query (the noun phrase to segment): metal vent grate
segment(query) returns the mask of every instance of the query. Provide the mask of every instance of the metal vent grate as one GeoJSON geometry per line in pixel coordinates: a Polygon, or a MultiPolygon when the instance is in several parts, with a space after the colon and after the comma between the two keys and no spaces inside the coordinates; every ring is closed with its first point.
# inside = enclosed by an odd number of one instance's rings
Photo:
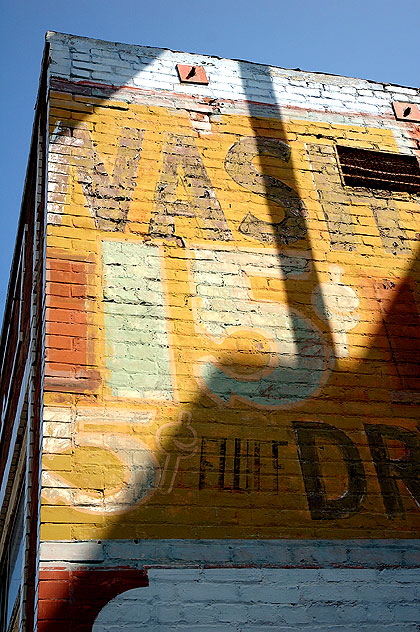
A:
{"type": "Polygon", "coordinates": [[[356,187],[363,187],[396,191],[403,191],[413,193],[420,193],[420,168],[417,159],[413,156],[388,153],[342,146],[337,146],[337,150],[341,169],[345,185],[356,187]]]}

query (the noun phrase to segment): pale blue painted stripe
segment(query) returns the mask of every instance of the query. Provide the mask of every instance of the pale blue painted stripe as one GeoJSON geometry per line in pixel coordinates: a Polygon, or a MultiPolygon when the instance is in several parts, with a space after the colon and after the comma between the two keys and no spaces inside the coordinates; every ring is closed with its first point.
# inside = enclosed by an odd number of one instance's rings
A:
{"type": "Polygon", "coordinates": [[[41,545],[41,561],[55,563],[59,561],[68,561],[74,563],[86,563],[89,559],[96,567],[100,563],[106,567],[112,567],[121,563],[128,564],[132,567],[163,566],[178,568],[187,567],[199,567],[204,565],[222,568],[243,567],[263,568],[268,567],[327,569],[351,569],[357,577],[358,570],[365,569],[386,573],[386,569],[398,569],[412,570],[414,576],[418,577],[420,565],[420,539],[398,539],[304,540],[280,539],[266,540],[230,539],[103,539],[100,543],[96,540],[76,541],[44,541],[41,545]],[[93,551],[88,558],[87,551],[93,551]]]}

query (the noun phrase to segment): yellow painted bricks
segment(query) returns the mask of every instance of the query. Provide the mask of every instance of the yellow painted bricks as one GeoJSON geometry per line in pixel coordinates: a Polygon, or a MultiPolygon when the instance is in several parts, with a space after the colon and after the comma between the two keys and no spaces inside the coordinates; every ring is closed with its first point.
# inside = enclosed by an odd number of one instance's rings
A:
{"type": "Polygon", "coordinates": [[[317,122],[290,117],[286,120],[230,114],[200,119],[181,109],[99,100],[56,92],[51,99],[49,221],[47,236],[47,350],[42,525],[43,539],[130,538],[412,538],[420,526],[419,491],[415,481],[420,450],[415,407],[409,404],[420,383],[417,360],[420,343],[415,250],[418,238],[418,203],[411,194],[379,195],[343,185],[335,145],[400,153],[392,132],[383,126],[317,122]]]}

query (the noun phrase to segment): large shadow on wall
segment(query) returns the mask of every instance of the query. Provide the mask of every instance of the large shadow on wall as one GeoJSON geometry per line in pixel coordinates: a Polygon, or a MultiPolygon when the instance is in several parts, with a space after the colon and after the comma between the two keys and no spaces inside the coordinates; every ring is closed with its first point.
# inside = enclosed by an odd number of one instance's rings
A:
{"type": "MultiPolygon", "coordinates": [[[[203,424],[209,424],[208,411],[214,409],[213,422],[230,433],[229,423],[248,427],[251,439],[258,442],[253,426],[258,423],[261,437],[272,413],[307,400],[317,391],[332,367],[331,336],[327,319],[316,322],[311,304],[311,291],[320,284],[308,229],[308,213],[305,202],[305,194],[296,175],[293,151],[276,96],[270,68],[240,62],[237,66],[245,97],[238,104],[239,113],[248,119],[248,135],[232,134],[232,143],[226,154],[223,168],[238,189],[249,193],[250,206],[235,210],[237,237],[226,241],[227,248],[220,251],[218,264],[222,273],[224,265],[235,267],[238,300],[232,303],[234,314],[223,322],[226,312],[220,316],[218,338],[230,338],[237,351],[225,351],[222,343],[215,359],[200,365],[197,389],[183,408],[184,419],[203,420],[197,431],[200,441],[206,440],[203,424]],[[251,277],[269,277],[273,287],[256,298],[249,286],[251,277]],[[263,94],[261,103],[256,96],[258,91],[263,94]],[[224,420],[225,412],[232,422],[224,420]]],[[[81,182],[93,208],[101,208],[101,214],[97,216],[97,227],[115,237],[115,232],[125,234],[130,199],[121,192],[134,177],[135,162],[117,165],[110,188],[103,187],[102,195],[94,195],[87,162],[80,165],[81,182]],[[113,199],[120,192],[118,206],[113,199]]],[[[97,108],[106,105],[117,94],[114,87],[88,85],[87,81],[76,86],[57,79],[52,87],[57,91],[71,92],[75,90],[88,101],[93,96],[97,108]]],[[[47,373],[47,386],[59,391],[77,383],[82,396],[98,383],[99,377],[88,365],[90,350],[86,348],[86,371],[73,379],[47,373]]],[[[84,141],[83,130],[84,116],[82,106],[77,125],[72,121],[63,133],[76,137],[76,142],[84,141]]],[[[217,115],[222,104],[215,99],[197,97],[201,104],[217,115]]],[[[110,538],[121,537],[122,516],[108,533],[110,538]]],[[[170,434],[171,446],[187,444],[181,427],[179,440],[170,434]]],[[[96,167],[96,182],[108,177],[102,163],[96,167]]],[[[166,238],[151,231],[145,237],[159,244],[166,238]]],[[[206,273],[205,263],[197,255],[197,274],[206,273]]],[[[140,136],[127,146],[134,153],[142,140],[140,136]]],[[[173,447],[157,457],[164,464],[173,447]]],[[[224,288],[219,300],[226,300],[229,289],[224,288]]],[[[78,308],[82,312],[86,304],[80,296],[78,308]]],[[[206,474],[200,471],[198,486],[202,485],[206,474]]],[[[256,443],[253,447],[257,464],[259,447],[256,443]]],[[[320,294],[320,313],[326,313],[320,294]]],[[[206,195],[205,187],[200,182],[197,186],[206,195]]],[[[172,454],[170,462],[177,463],[176,455],[172,454]]],[[[253,487],[259,488],[258,473],[253,487]]],[[[93,159],[95,150],[92,146],[89,159],[93,159]]],[[[185,431],[190,434],[190,423],[185,431]]]]}
{"type": "MultiPolygon", "coordinates": [[[[238,537],[240,524],[246,514],[255,512],[254,537],[279,537],[290,532],[289,525],[282,525],[278,517],[267,516],[274,493],[279,493],[280,450],[294,441],[290,414],[301,402],[307,415],[320,387],[326,383],[334,364],[332,334],[327,314],[322,292],[318,294],[318,316],[314,313],[312,299],[314,290],[320,286],[317,263],[308,228],[308,218],[301,178],[297,175],[287,129],[277,102],[269,68],[250,64],[239,64],[250,131],[246,136],[234,137],[225,159],[224,169],[237,186],[251,193],[250,200],[261,200],[261,214],[255,204],[242,209],[237,228],[240,238],[240,245],[233,240],[218,248],[219,256],[207,266],[198,253],[194,260],[198,277],[216,272],[214,267],[227,265],[236,270],[236,298],[243,308],[233,317],[225,314],[213,332],[223,340],[229,339],[235,343],[227,352],[222,341],[218,353],[200,363],[196,371],[196,389],[159,436],[157,457],[162,469],[161,486],[144,506],[112,517],[104,535],[109,539],[150,538],[150,531],[143,529],[142,520],[156,520],[156,538],[182,537],[188,539],[238,537]],[[259,276],[273,280],[272,289],[258,291],[248,279],[259,276]],[[194,516],[201,511],[211,527],[197,530],[194,516]],[[264,85],[264,103],[257,103],[254,84],[264,85]],[[222,519],[217,505],[224,502],[227,508],[222,519]],[[179,507],[188,498],[189,507],[180,514],[179,507]]],[[[406,361],[406,342],[390,343],[394,326],[402,326],[401,305],[412,298],[410,281],[404,282],[396,289],[384,280],[384,289],[395,289],[392,297],[384,300],[380,282],[372,285],[372,295],[383,305],[383,319],[366,355],[354,369],[354,373],[377,357],[377,349],[386,340],[394,356],[406,361]]],[[[68,618],[68,602],[74,617],[86,587],[82,577],[65,604],[53,606],[55,622],[47,630],[60,629],[60,621],[68,618]]],[[[122,590],[147,583],[140,574],[129,584],[115,576],[112,596],[122,590]]],[[[411,392],[416,384],[411,376],[395,382],[394,393],[411,392]]],[[[80,629],[90,631],[94,615],[104,604],[90,605],[92,613],[80,629]]],[[[153,232],[138,238],[166,244],[164,236],[155,236],[153,232]]],[[[342,415],[341,406],[331,397],[331,415],[342,415]]],[[[315,530],[300,527],[298,537],[312,537],[315,530]]],[[[419,265],[417,258],[409,275],[418,279],[419,265]]],[[[285,490],[290,494],[303,492],[301,480],[297,488],[285,490]]],[[[226,302],[230,288],[221,291],[219,299],[226,302]]],[[[336,384],[344,384],[349,377],[344,373],[336,384]]],[[[85,87],[86,96],[95,95],[95,89],[85,87]]],[[[211,326],[201,314],[203,328],[211,326]]],[[[390,363],[385,350],[381,362],[390,363]]],[[[209,100],[215,111],[218,101],[209,100]]],[[[298,508],[307,509],[305,499],[298,508]]],[[[416,333],[406,336],[418,341],[416,333]]],[[[109,89],[109,100],[115,94],[109,89]]]]}
{"type": "Polygon", "coordinates": [[[367,387],[359,390],[361,417],[369,446],[370,462],[364,465],[367,474],[374,472],[377,482],[368,482],[368,494],[374,494],[377,484],[380,495],[380,503],[392,529],[389,537],[412,537],[418,530],[417,522],[420,503],[420,427],[419,423],[420,379],[420,246],[413,253],[411,264],[400,278],[394,276],[391,270],[386,277],[371,276],[367,284],[370,298],[376,303],[378,312],[377,325],[364,355],[356,365],[354,373],[367,381],[367,387]],[[384,417],[377,415],[382,406],[385,412],[384,417]],[[376,377],[372,383],[372,374],[376,377]]]}
{"type": "MultiPolygon", "coordinates": [[[[270,69],[262,66],[242,63],[238,65],[245,99],[236,105],[248,122],[248,134],[241,136],[232,133],[232,142],[226,154],[223,168],[238,189],[249,193],[249,206],[234,210],[237,220],[235,237],[207,246],[216,249],[217,255],[210,260],[196,249],[190,261],[197,288],[204,279],[214,279],[214,302],[202,295],[193,310],[200,323],[201,335],[219,339],[209,355],[187,370],[196,374],[195,389],[156,438],[161,451],[157,454],[162,470],[160,488],[151,499],[145,510],[157,503],[156,515],[160,515],[155,537],[196,537],[222,538],[239,536],[241,516],[249,510],[256,511],[254,534],[260,534],[257,514],[265,512],[264,533],[276,538],[291,531],[287,525],[279,524],[278,518],[269,516],[272,493],[281,494],[279,475],[281,456],[278,450],[294,442],[290,411],[315,396],[330,374],[334,364],[332,340],[328,320],[317,318],[310,298],[320,282],[308,227],[308,212],[301,180],[297,177],[292,146],[281,109],[277,102],[270,69]],[[229,496],[226,518],[218,518],[218,492],[229,496]],[[194,526],[196,509],[209,519],[208,529],[194,526]],[[178,506],[185,502],[186,489],[191,508],[177,522],[178,506]],[[227,269],[234,270],[230,284],[225,280],[220,287],[217,280],[227,269]],[[271,283],[259,292],[252,280],[267,277],[271,283]],[[225,303],[214,323],[204,313],[217,313],[216,301],[225,303]],[[255,96],[257,84],[262,89],[264,102],[260,104],[255,96]],[[289,411],[289,416],[282,420],[283,410],[289,411]]],[[[116,516],[107,533],[109,539],[118,539],[133,531],[132,522],[136,514],[116,516]]],[[[148,238],[167,245],[166,237],[151,230],[148,238]]],[[[212,98],[209,103],[217,117],[223,104],[212,98]]],[[[204,199],[209,196],[204,184],[193,184],[204,199]]],[[[328,314],[320,292],[318,307],[321,314],[328,314]]],[[[145,532],[140,518],[136,533],[140,539],[145,532]]],[[[191,247],[180,234],[176,243],[191,247]]]]}
{"type": "Polygon", "coordinates": [[[391,275],[381,278],[372,278],[370,290],[378,305],[380,316],[379,325],[363,361],[375,360],[375,354],[382,354],[383,360],[389,364],[390,368],[386,385],[389,391],[391,401],[395,404],[419,405],[420,399],[420,296],[419,290],[420,275],[420,247],[414,252],[410,266],[405,272],[404,277],[396,278],[391,275]]]}

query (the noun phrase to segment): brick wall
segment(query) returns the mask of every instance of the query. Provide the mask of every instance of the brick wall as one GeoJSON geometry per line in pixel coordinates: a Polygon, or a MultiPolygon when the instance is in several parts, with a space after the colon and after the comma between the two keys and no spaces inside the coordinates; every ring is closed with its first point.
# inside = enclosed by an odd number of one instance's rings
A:
{"type": "Polygon", "coordinates": [[[419,126],[394,118],[393,101],[420,103],[418,90],[160,50],[50,34],[50,135],[48,189],[46,357],[43,489],[41,528],[43,573],[65,573],[66,598],[44,597],[39,619],[43,631],[81,625],[74,604],[86,597],[71,588],[73,574],[124,573],[149,567],[149,587],[121,584],[108,599],[95,601],[95,580],[90,578],[89,613],[95,611],[94,631],[174,624],[181,629],[233,623],[240,629],[257,625],[326,629],[381,629],[384,624],[416,630],[414,568],[418,566],[420,436],[417,428],[420,334],[418,240],[418,197],[414,193],[344,185],[336,146],[418,156],[419,126]],[[209,85],[179,83],[177,63],[205,66],[209,85]]]}
{"type": "Polygon", "coordinates": [[[108,603],[97,618],[93,627],[94,632],[105,632],[111,629],[138,630],[139,626],[155,630],[171,625],[181,630],[201,629],[211,632],[223,626],[236,626],[240,629],[251,629],[302,630],[418,630],[418,613],[417,590],[413,583],[416,579],[411,571],[346,570],[246,569],[162,569],[149,571],[149,586],[126,591],[108,603]]]}

